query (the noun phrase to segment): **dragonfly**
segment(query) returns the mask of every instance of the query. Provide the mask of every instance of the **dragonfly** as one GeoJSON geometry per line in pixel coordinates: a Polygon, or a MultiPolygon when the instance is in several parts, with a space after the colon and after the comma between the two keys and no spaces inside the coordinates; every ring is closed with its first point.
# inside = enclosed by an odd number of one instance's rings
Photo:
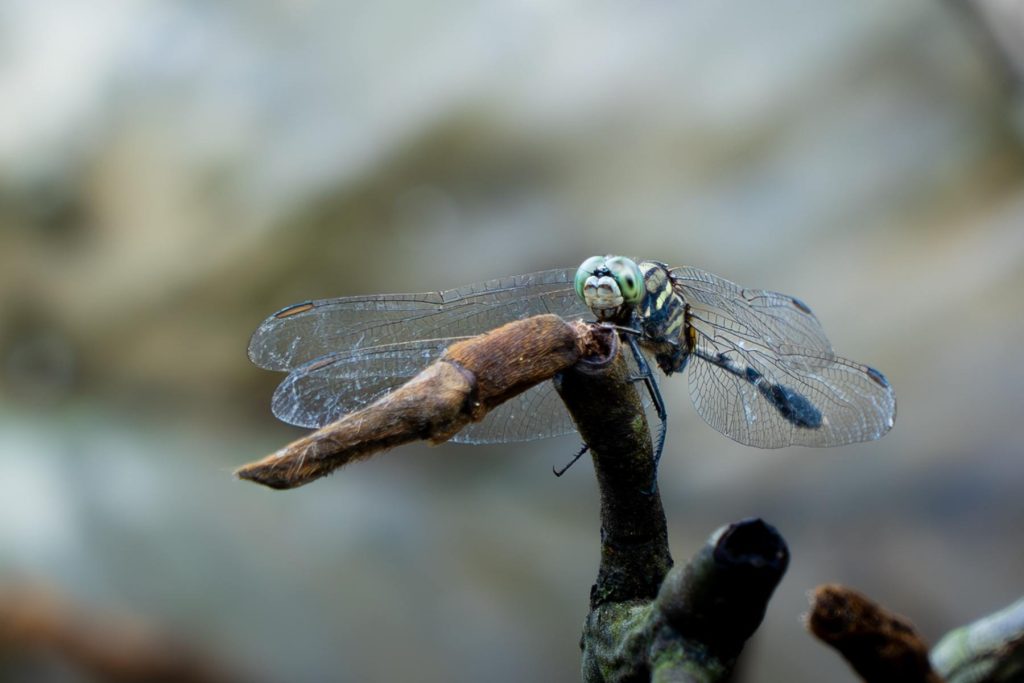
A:
{"type": "MultiPolygon", "coordinates": [[[[506,277],[443,291],[407,294],[380,294],[305,301],[288,306],[266,318],[252,335],[247,355],[259,367],[289,373],[273,393],[272,411],[279,420],[298,426],[317,429],[372,403],[415,376],[455,342],[532,315],[554,313],[568,320],[590,317],[614,326],[632,351],[638,379],[644,381],[661,423],[655,460],[664,445],[667,412],[648,358],[666,375],[687,371],[690,397],[698,414],[715,430],[742,444],[763,448],[798,446],[827,447],[878,439],[893,427],[896,409],[895,393],[884,375],[872,367],[836,355],[817,318],[801,299],[772,291],[746,288],[697,268],[609,255],[590,257],[576,269],[558,269],[506,277]]],[[[467,426],[451,440],[475,444],[525,441],[572,433],[576,429],[551,382],[543,382],[495,408],[481,421],[467,426]]]]}

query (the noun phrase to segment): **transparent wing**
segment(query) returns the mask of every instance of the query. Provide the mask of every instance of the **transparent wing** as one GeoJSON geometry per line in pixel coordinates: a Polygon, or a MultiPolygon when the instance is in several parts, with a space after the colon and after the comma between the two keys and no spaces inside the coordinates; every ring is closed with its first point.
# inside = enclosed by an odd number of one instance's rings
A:
{"type": "Polygon", "coordinates": [[[715,429],[738,442],[769,449],[793,445],[833,446],[879,438],[893,426],[896,407],[894,392],[885,377],[873,368],[836,356],[816,319],[804,303],[785,295],[759,290],[747,290],[695,269],[685,269],[688,273],[676,283],[678,291],[691,306],[689,322],[694,335],[693,361],[689,379],[691,397],[698,413],[715,429]]]}
{"type": "Polygon", "coordinates": [[[793,350],[808,366],[807,371],[798,374],[780,364],[776,358],[763,357],[749,364],[772,384],[760,385],[713,364],[697,360],[690,370],[690,393],[696,410],[714,429],[743,444],[765,448],[777,448],[795,445],[825,447],[877,439],[892,427],[895,415],[895,398],[891,387],[882,375],[871,368],[833,355],[828,361],[793,350]],[[792,420],[786,417],[780,405],[793,409],[807,419],[792,420]]]}
{"type": "MultiPolygon", "coordinates": [[[[440,357],[448,346],[460,338],[446,338],[401,343],[329,354],[294,369],[275,391],[272,402],[273,413],[282,421],[308,428],[319,428],[369,404],[403,384],[440,357]]],[[[482,422],[470,424],[453,437],[453,441],[467,443],[498,443],[522,441],[570,433],[574,427],[551,382],[544,382],[502,404],[488,414],[482,422]]]]}
{"type": "Polygon", "coordinates": [[[737,343],[744,341],[761,345],[778,352],[784,347],[797,347],[812,352],[817,357],[828,359],[832,356],[832,347],[820,324],[809,307],[798,298],[772,291],[744,288],[730,281],[696,268],[684,266],[670,270],[675,290],[696,313],[706,310],[715,317],[713,325],[727,332],[737,343]]]}
{"type": "Polygon", "coordinates": [[[520,442],[569,434],[577,430],[551,381],[546,381],[507,401],[494,409],[481,422],[469,424],[453,437],[452,441],[471,444],[520,442]]]}
{"type": "Polygon", "coordinates": [[[268,317],[257,329],[250,340],[249,357],[257,365],[272,370],[287,371],[330,354],[409,341],[475,335],[515,319],[548,312],[569,318],[591,315],[572,289],[576,269],[561,269],[507,277],[439,292],[361,296],[303,302],[286,308],[268,317]]]}
{"type": "Polygon", "coordinates": [[[456,338],[447,338],[378,346],[371,348],[330,353],[308,362],[294,369],[275,390],[272,400],[272,411],[277,418],[293,425],[310,428],[319,428],[350,412],[361,409],[410,379],[439,357],[456,338]]]}

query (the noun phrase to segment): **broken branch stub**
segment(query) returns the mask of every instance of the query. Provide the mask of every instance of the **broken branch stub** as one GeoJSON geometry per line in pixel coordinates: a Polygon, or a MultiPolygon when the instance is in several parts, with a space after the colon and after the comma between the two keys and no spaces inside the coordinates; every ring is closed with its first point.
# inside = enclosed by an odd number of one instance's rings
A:
{"type": "Polygon", "coordinates": [[[812,599],[812,609],[807,621],[808,628],[816,637],[837,650],[867,683],[885,683],[897,681],[904,683],[943,683],[943,678],[932,669],[929,659],[928,647],[908,620],[887,610],[858,592],[838,584],[827,584],[815,589],[812,599]]]}
{"type": "Polygon", "coordinates": [[[723,683],[731,679],[738,655],[763,618],[770,597],[787,569],[789,554],[784,540],[773,527],[758,519],[746,519],[717,530],[686,565],[669,570],[654,600],[637,599],[599,604],[588,615],[583,634],[583,678],[587,683],[648,680],[659,682],[723,683]]]}
{"type": "Polygon", "coordinates": [[[541,315],[510,323],[488,333],[452,344],[442,357],[405,384],[361,410],[349,414],[266,457],[236,470],[236,476],[277,489],[295,488],[326,475],[345,464],[412,441],[425,440],[435,444],[446,441],[470,422],[481,421],[492,408],[573,365],[580,357],[597,353],[610,345],[615,331],[581,322],[568,323],[556,315],[541,315]]]}
{"type": "Polygon", "coordinates": [[[668,574],[654,603],[653,638],[650,648],[651,680],[659,683],[672,681],[717,682],[729,681],[742,648],[761,623],[771,596],[788,568],[789,552],[785,541],[775,528],[757,518],[742,520],[719,529],[711,535],[704,547],[683,567],[676,567],[668,574]]]}

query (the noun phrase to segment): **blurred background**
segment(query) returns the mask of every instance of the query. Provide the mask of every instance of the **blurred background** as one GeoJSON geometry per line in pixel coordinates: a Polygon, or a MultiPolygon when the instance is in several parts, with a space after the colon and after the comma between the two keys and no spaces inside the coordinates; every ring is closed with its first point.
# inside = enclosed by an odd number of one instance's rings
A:
{"type": "MultiPolygon", "coordinates": [[[[1018,69],[1024,56],[1024,10],[1014,0],[869,2],[461,2],[95,2],[6,0],[0,8],[0,579],[4,584],[43,586],[88,609],[135,615],[239,670],[266,681],[505,681],[578,680],[580,630],[598,561],[598,501],[591,466],[582,461],[560,480],[550,475],[578,446],[572,437],[508,446],[406,446],[293,492],[275,492],[234,480],[230,471],[304,433],[272,419],[269,399],[279,376],[247,363],[247,337],[265,315],[297,300],[362,293],[435,290],[513,273],[574,266],[593,254],[618,253],[704,268],[743,284],[793,293],[812,305],[840,354],[881,368],[897,390],[896,428],[880,442],[828,450],[745,448],[712,431],[692,411],[684,376],[662,382],[672,420],[660,480],[676,560],[683,563],[717,526],[755,514],[780,528],[794,559],[746,656],[742,681],[853,681],[844,663],[802,630],[807,591],[821,582],[842,581],[910,617],[930,639],[1024,595],[1022,425],[1024,367],[1015,351],[1024,333],[1024,159],[1018,69]]],[[[75,666],[42,653],[7,652],[10,680],[88,681],[75,666]]]]}

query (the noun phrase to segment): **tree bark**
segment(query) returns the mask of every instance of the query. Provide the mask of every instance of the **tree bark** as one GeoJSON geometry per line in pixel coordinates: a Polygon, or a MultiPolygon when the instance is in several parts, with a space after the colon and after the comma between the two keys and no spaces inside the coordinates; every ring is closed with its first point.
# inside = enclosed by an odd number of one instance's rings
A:
{"type": "Polygon", "coordinates": [[[584,358],[556,378],[556,385],[592,454],[601,496],[601,561],[581,639],[583,680],[590,683],[619,681],[710,682],[729,680],[742,646],[761,622],[768,600],[788,566],[788,550],[780,534],[760,520],[745,520],[717,530],[685,567],[672,569],[665,515],[657,488],[649,428],[637,388],[618,347],[605,357],[584,358]]]}

